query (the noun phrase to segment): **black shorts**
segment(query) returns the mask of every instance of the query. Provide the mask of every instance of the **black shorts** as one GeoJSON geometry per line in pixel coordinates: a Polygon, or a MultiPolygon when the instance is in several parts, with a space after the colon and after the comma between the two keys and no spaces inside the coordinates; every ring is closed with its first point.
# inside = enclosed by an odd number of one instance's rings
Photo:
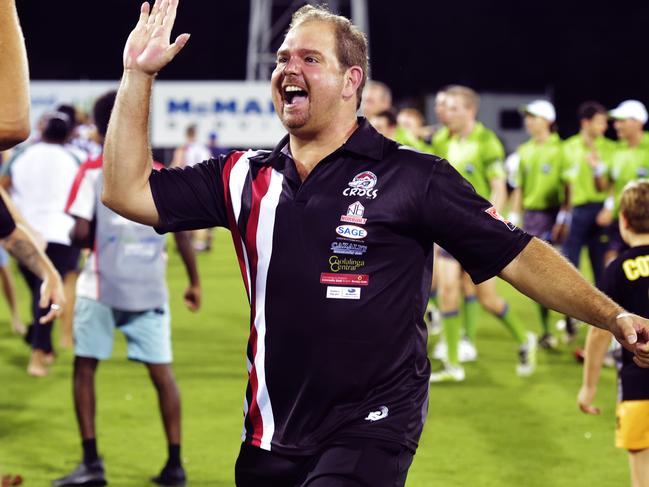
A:
{"type": "Polygon", "coordinates": [[[368,486],[377,487],[403,487],[414,453],[404,446],[394,443],[371,439],[355,438],[335,442],[325,447],[316,454],[310,456],[286,455],[268,451],[243,443],[235,467],[235,482],[237,487],[360,487],[368,486]]]}

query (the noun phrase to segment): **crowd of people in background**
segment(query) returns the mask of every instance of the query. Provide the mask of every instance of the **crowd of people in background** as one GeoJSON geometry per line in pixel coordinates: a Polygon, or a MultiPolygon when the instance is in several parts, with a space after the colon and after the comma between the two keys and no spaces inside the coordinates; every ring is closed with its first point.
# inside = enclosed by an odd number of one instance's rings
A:
{"type": "MultiPolygon", "coordinates": [[[[557,132],[555,107],[547,100],[536,100],[520,108],[529,139],[508,156],[496,133],[478,121],[480,97],[471,88],[455,85],[442,88],[435,97],[436,122],[430,125],[418,108],[405,107],[395,111],[389,87],[373,80],[365,88],[360,112],[383,135],[405,145],[447,159],[500,214],[507,215],[507,221],[559,248],[577,268],[585,246],[594,282],[601,287],[605,267],[626,247],[618,229],[620,197],[627,183],[649,176],[649,133],[642,131],[648,117],[644,104],[629,99],[610,111],[595,101],[584,102],[577,111],[580,132],[562,141],[557,132]],[[614,141],[604,136],[611,119],[619,140],[614,141]]],[[[75,220],[70,215],[70,205],[76,196],[74,182],[83,163],[101,158],[103,138],[93,122],[70,105],[61,105],[41,118],[31,141],[3,155],[0,184],[11,193],[16,205],[32,229],[43,241],[48,255],[66,283],[66,302],[75,303],[75,284],[81,270],[79,242],[70,241],[75,220]]],[[[454,257],[442,248],[436,248],[433,284],[426,317],[431,335],[441,335],[431,355],[443,363],[442,369],[431,374],[430,382],[462,382],[465,378],[464,363],[478,360],[476,341],[481,307],[501,321],[517,345],[516,373],[527,377],[535,371],[537,347],[552,349],[559,347],[558,333],[552,329],[547,308],[538,305],[538,337],[497,292],[494,279],[475,286],[454,257]]],[[[33,351],[26,371],[32,376],[46,376],[56,357],[51,338],[52,324],[37,324],[47,310],[40,308],[40,279],[22,264],[18,266],[32,295],[32,319],[26,329],[18,313],[12,276],[7,265],[7,254],[0,249],[0,274],[14,332],[25,336],[33,351]]],[[[187,126],[185,143],[174,151],[169,167],[186,167],[227,152],[216,144],[216,133],[204,144],[198,139],[196,125],[187,126]]],[[[72,345],[72,314],[69,310],[62,318],[61,345],[72,345]]],[[[577,322],[567,315],[558,325],[563,328],[563,341],[571,342],[577,332],[577,322]]],[[[211,231],[193,232],[195,250],[211,249],[211,231]]],[[[96,470],[98,459],[94,442],[83,455],[96,470]]],[[[87,369],[94,375],[96,359],[87,369]]],[[[85,250],[81,262],[89,256],[85,250]]]]}
{"type": "MultiPolygon", "coordinates": [[[[444,87],[435,96],[435,124],[429,124],[418,108],[407,106],[395,111],[389,87],[379,81],[369,81],[364,91],[361,112],[380,133],[405,145],[445,158],[511,223],[560,248],[567,258],[579,269],[582,249],[586,247],[594,281],[599,286],[604,268],[624,247],[618,229],[619,198],[626,183],[649,175],[649,133],[642,131],[648,115],[643,103],[629,99],[610,111],[595,101],[584,102],[577,111],[580,132],[562,141],[557,132],[555,107],[547,100],[535,100],[520,109],[529,139],[508,156],[496,133],[478,121],[479,95],[470,88],[458,85],[444,87]],[[619,140],[615,141],[604,137],[611,118],[619,140]]],[[[74,303],[74,284],[79,272],[77,248],[70,245],[69,235],[73,220],[64,210],[76,172],[84,161],[97,158],[102,151],[93,121],[77,107],[62,105],[42,117],[30,142],[3,154],[0,184],[12,194],[17,206],[33,229],[48,243],[48,254],[65,280],[67,301],[74,303]],[[32,176],[23,169],[46,162],[48,166],[32,176]]],[[[560,342],[550,323],[548,310],[539,305],[538,339],[496,291],[493,279],[475,287],[453,257],[440,247],[437,251],[428,315],[432,334],[443,333],[432,354],[446,365],[430,381],[462,381],[465,375],[461,363],[477,360],[476,333],[482,307],[502,322],[518,346],[517,373],[524,377],[534,372],[536,347],[554,349],[560,342]]],[[[20,267],[32,294],[33,314],[30,327],[25,328],[17,309],[13,279],[8,271],[6,254],[0,253],[0,270],[3,292],[10,310],[12,331],[26,336],[33,348],[28,373],[43,376],[54,359],[50,327],[33,327],[40,317],[38,281],[25,269],[20,267]]],[[[216,133],[203,143],[198,138],[196,124],[186,128],[186,142],[173,152],[169,167],[187,167],[227,151],[216,144],[216,133]]],[[[194,250],[210,250],[212,235],[210,230],[193,233],[194,250]]],[[[61,344],[70,347],[72,314],[62,316],[61,344]]],[[[565,330],[567,340],[575,338],[577,322],[568,316],[557,324],[565,330]]]]}
{"type": "MultiPolygon", "coordinates": [[[[625,247],[618,228],[620,197],[625,184],[649,176],[649,133],[642,130],[648,119],[646,107],[638,100],[626,100],[610,111],[597,101],[585,101],[576,112],[580,132],[564,140],[558,136],[555,107],[550,101],[538,99],[519,108],[529,139],[508,155],[496,134],[477,120],[480,101],[478,94],[470,88],[458,85],[447,86],[438,91],[435,98],[435,124],[427,124],[423,114],[415,107],[394,108],[390,87],[378,81],[370,81],[364,91],[362,113],[382,134],[403,144],[447,159],[474,187],[479,194],[492,202],[495,208],[513,224],[557,247],[573,265],[580,269],[582,249],[586,248],[593,280],[599,286],[605,268],[625,247]],[[605,137],[610,120],[618,136],[615,141],[605,137]]],[[[448,381],[461,382],[465,376],[461,363],[477,360],[476,327],[479,317],[479,305],[500,319],[518,344],[517,373],[523,377],[534,372],[536,348],[554,349],[559,346],[559,338],[550,323],[548,309],[538,304],[539,333],[538,340],[496,293],[492,281],[474,287],[452,257],[442,249],[436,249],[436,263],[427,318],[436,334],[441,317],[443,335],[436,346],[432,357],[443,360],[444,368],[431,376],[431,382],[448,381]]],[[[556,324],[565,341],[573,341],[577,331],[577,321],[567,316],[556,324]]],[[[577,358],[584,358],[577,349],[577,358]]]]}

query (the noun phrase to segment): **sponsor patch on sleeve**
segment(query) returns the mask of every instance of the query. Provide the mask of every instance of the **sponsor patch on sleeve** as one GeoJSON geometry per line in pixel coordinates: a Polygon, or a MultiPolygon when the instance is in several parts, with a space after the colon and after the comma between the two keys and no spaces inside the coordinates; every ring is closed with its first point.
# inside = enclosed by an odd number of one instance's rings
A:
{"type": "Polygon", "coordinates": [[[503,223],[510,231],[514,231],[517,227],[509,221],[507,220],[499,214],[495,207],[492,206],[485,210],[484,211],[490,216],[496,220],[497,220],[503,223]]]}

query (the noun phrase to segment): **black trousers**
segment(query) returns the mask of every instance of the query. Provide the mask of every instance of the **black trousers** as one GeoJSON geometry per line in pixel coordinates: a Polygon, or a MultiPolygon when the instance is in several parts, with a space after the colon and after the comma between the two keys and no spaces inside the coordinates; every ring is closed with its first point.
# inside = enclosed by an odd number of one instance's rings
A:
{"type": "MultiPolygon", "coordinates": [[[[38,349],[50,354],[53,350],[51,336],[53,326],[53,322],[45,324],[39,324],[39,318],[49,312],[47,308],[41,309],[39,305],[40,295],[40,288],[43,281],[23,265],[19,263],[18,267],[26,282],[31,294],[32,302],[32,322],[28,329],[26,339],[31,345],[32,349],[38,349]]],[[[45,253],[49,258],[58,272],[64,277],[70,271],[75,269],[78,262],[80,250],[76,247],[55,243],[48,243],[45,253]]]]}
{"type": "Polygon", "coordinates": [[[238,487],[404,487],[408,470],[412,462],[414,453],[402,445],[373,439],[353,438],[336,442],[324,447],[316,454],[308,456],[298,455],[285,455],[268,451],[243,443],[235,467],[235,482],[238,487]]]}

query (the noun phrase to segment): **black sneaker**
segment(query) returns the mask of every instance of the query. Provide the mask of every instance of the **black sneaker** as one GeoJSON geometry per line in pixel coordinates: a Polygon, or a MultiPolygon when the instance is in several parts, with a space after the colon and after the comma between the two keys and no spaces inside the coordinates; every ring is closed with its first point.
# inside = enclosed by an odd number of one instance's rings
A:
{"type": "Polygon", "coordinates": [[[64,477],[52,481],[52,485],[55,487],[74,486],[103,486],[107,485],[102,459],[98,459],[90,463],[81,462],[72,473],[64,477]]]}
{"type": "Polygon", "coordinates": [[[162,470],[158,476],[152,478],[151,481],[159,485],[167,486],[171,486],[184,487],[186,484],[186,475],[184,470],[182,466],[173,467],[165,466],[162,470]]]}

